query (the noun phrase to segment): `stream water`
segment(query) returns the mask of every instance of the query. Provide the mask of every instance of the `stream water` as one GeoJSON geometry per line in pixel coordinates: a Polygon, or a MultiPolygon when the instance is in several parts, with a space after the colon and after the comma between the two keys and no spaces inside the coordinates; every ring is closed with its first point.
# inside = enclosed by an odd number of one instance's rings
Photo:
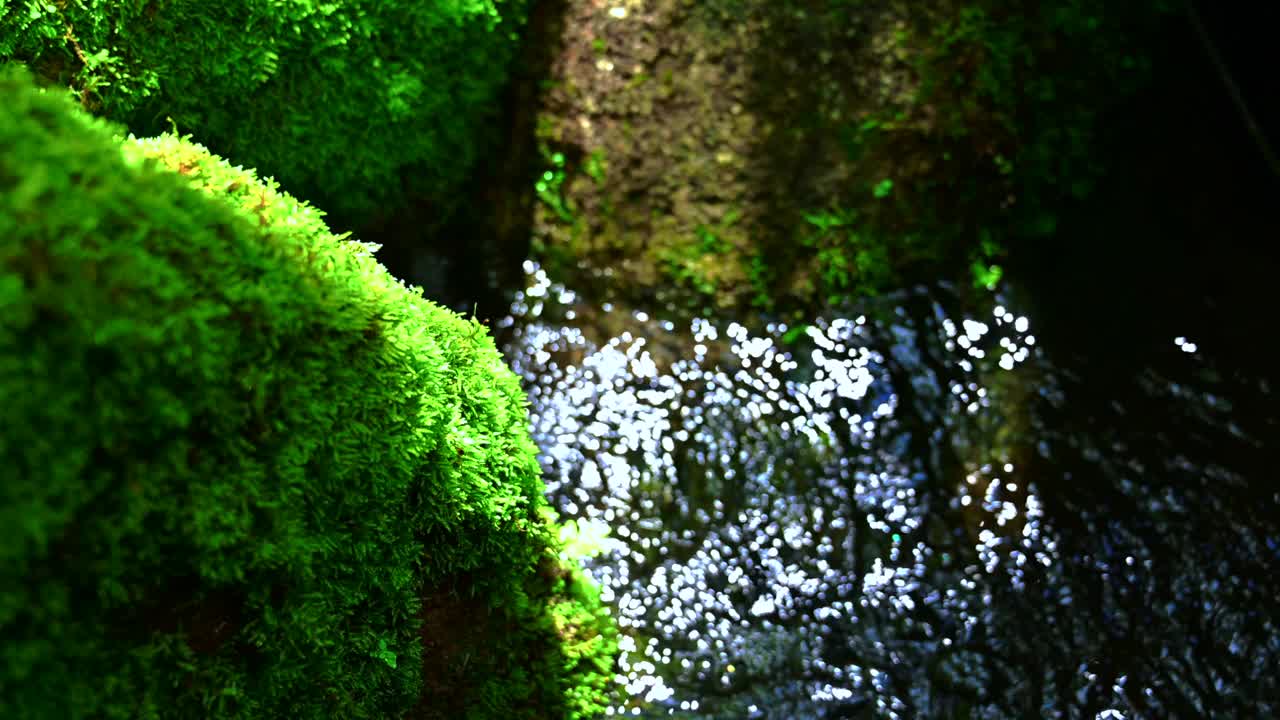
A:
{"type": "MultiPolygon", "coordinates": [[[[977,297],[941,283],[843,306],[801,328],[746,313],[675,324],[661,307],[613,307],[555,282],[531,261],[512,300],[510,280],[530,251],[535,151],[533,99],[557,45],[538,41],[512,96],[512,140],[495,146],[493,167],[475,179],[478,207],[430,249],[390,233],[384,263],[456,310],[489,317],[505,358],[523,380],[550,499],[582,539],[603,549],[586,564],[622,626],[621,699],[607,714],[651,718],[1130,718],[1280,717],[1280,487],[1270,480],[1280,462],[1280,406],[1274,397],[1278,361],[1260,350],[1274,327],[1274,285],[1280,258],[1252,246],[1275,235],[1276,184],[1205,63],[1171,64],[1154,91],[1106,116],[1117,136],[1107,153],[1110,170],[1089,206],[1064,205],[1056,237],[1037,240],[1010,274],[1026,297],[977,297]]],[[[616,171],[656,198],[665,193],[616,171]]],[[[625,269],[609,282],[626,291],[625,269]]],[[[567,37],[587,42],[577,25],[567,37]]]]}
{"type": "MultiPolygon", "coordinates": [[[[528,284],[500,325],[507,358],[528,387],[534,433],[553,504],[586,535],[609,535],[590,568],[626,632],[619,678],[628,700],[609,714],[696,718],[1126,717],[1136,707],[1152,718],[1222,707],[1214,696],[1245,686],[1257,691],[1241,705],[1264,716],[1277,687],[1270,674],[1280,652],[1272,614],[1249,609],[1249,601],[1274,604],[1256,573],[1274,565],[1278,545],[1274,529],[1233,528],[1231,511],[1204,518],[1214,487],[1139,482],[1159,469],[1122,437],[1062,438],[1029,411],[1034,404],[1062,408],[1071,374],[1048,369],[1027,317],[1000,303],[979,317],[948,314],[948,288],[924,288],[865,304],[802,329],[698,319],[684,327],[657,320],[642,310],[590,306],[527,262],[528,284]],[[1119,483],[1107,507],[1075,508],[1090,477],[1104,475],[1119,483]],[[1047,520],[1042,488],[1053,494],[1054,522],[1047,520]],[[1086,462],[1073,477],[1072,451],[1086,462]]],[[[1200,422],[1244,436],[1224,399],[1149,377],[1149,389],[1200,422]]],[[[1226,488],[1244,482],[1230,470],[1167,456],[1170,472],[1203,476],[1226,488]]],[[[1193,338],[1168,338],[1187,371],[1195,372],[1200,352],[1193,338]]]]}

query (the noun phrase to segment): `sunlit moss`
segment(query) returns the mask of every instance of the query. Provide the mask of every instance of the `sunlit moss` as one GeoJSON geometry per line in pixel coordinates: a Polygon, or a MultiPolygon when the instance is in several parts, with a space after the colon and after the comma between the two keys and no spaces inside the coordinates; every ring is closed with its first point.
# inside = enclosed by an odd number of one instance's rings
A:
{"type": "Polygon", "coordinates": [[[529,434],[525,396],[482,327],[428,301],[384,271],[365,245],[331,233],[317,210],[180,136],[126,140],[10,66],[0,78],[0,312],[0,636],[0,717],[245,718],[436,717],[436,708],[466,707],[448,718],[579,718],[604,697],[601,667],[611,664],[610,623],[585,579],[559,566],[560,551],[529,434]],[[439,665],[463,680],[441,684],[439,665]]]}

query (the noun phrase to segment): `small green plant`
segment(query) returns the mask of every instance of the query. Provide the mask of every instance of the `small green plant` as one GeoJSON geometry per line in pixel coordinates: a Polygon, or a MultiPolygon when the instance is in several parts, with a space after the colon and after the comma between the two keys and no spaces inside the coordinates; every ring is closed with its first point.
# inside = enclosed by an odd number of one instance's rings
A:
{"type": "Polygon", "coordinates": [[[852,210],[835,210],[801,214],[803,218],[807,223],[819,229],[820,234],[834,228],[846,227],[851,224],[856,217],[856,212],[852,210]]]}
{"type": "Polygon", "coordinates": [[[979,232],[979,239],[978,248],[970,267],[975,287],[984,288],[990,291],[996,288],[1003,275],[1002,267],[995,260],[1004,253],[1003,245],[997,240],[990,229],[982,228],[979,232]]]}
{"type": "Polygon", "coordinates": [[[786,330],[788,331],[782,336],[781,341],[788,346],[793,344],[805,335],[810,326],[807,324],[798,324],[786,330]]]}
{"type": "Polygon", "coordinates": [[[549,152],[544,149],[543,155],[550,167],[544,171],[535,184],[535,190],[540,200],[555,212],[558,218],[567,223],[574,223],[574,214],[562,195],[562,187],[566,178],[565,163],[565,156],[559,152],[549,152]]]}
{"type": "Polygon", "coordinates": [[[992,292],[997,286],[1002,277],[1003,272],[1001,266],[993,264],[988,265],[976,259],[971,266],[972,273],[975,287],[984,288],[992,292]]]}
{"type": "Polygon", "coordinates": [[[584,171],[599,185],[603,185],[606,177],[607,166],[604,150],[599,148],[592,151],[588,157],[584,166],[584,171]]]}
{"type": "Polygon", "coordinates": [[[894,186],[894,181],[886,177],[874,185],[873,190],[873,196],[878,199],[884,199],[890,195],[894,186]]]}
{"type": "Polygon", "coordinates": [[[705,271],[700,262],[702,256],[698,253],[671,249],[666,249],[659,252],[658,257],[664,262],[668,275],[677,282],[692,288],[698,293],[710,297],[716,294],[718,285],[705,271]]]}
{"type": "Polygon", "coordinates": [[[714,296],[719,288],[716,278],[719,266],[735,251],[735,245],[725,237],[742,216],[740,209],[732,208],[714,225],[699,224],[694,230],[693,241],[683,238],[660,251],[658,257],[663,261],[669,276],[678,282],[691,287],[699,293],[708,297],[714,296]]]}
{"type": "Polygon", "coordinates": [[[698,250],[701,255],[721,255],[726,253],[732,246],[713,231],[704,225],[700,225],[696,228],[695,233],[698,238],[698,250]]]}
{"type": "Polygon", "coordinates": [[[388,649],[387,640],[384,638],[379,638],[379,648],[371,653],[371,656],[384,662],[392,669],[396,669],[397,665],[397,655],[392,651],[388,649]]]}
{"type": "Polygon", "coordinates": [[[1002,154],[998,154],[992,159],[1001,175],[1008,176],[1012,174],[1014,169],[1012,161],[1002,154]]]}
{"type": "Polygon", "coordinates": [[[695,239],[692,241],[682,238],[658,250],[656,256],[662,263],[667,275],[678,284],[691,288],[700,294],[709,297],[715,296],[719,286],[708,270],[707,258],[720,252],[719,239],[702,225],[695,230],[695,239]]]}
{"type": "Polygon", "coordinates": [[[771,291],[774,284],[774,278],[775,274],[766,260],[764,254],[758,252],[750,255],[746,263],[746,274],[753,292],[752,306],[768,311],[773,309],[775,303],[771,291]]]}
{"type": "Polygon", "coordinates": [[[855,225],[858,215],[854,209],[837,209],[808,213],[801,215],[811,229],[801,232],[800,245],[811,250],[818,281],[817,289],[832,305],[851,295],[876,293],[892,282],[895,276],[895,266],[889,252],[889,243],[886,237],[867,227],[860,228],[855,225]]]}

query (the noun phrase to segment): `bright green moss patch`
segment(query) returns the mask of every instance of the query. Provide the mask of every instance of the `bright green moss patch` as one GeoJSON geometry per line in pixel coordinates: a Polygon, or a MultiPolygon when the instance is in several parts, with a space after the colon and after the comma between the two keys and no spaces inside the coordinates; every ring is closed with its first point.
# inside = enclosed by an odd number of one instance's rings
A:
{"type": "Polygon", "coordinates": [[[560,567],[521,391],[483,327],[426,301],[386,272],[363,245],[329,233],[318,211],[180,137],[119,141],[112,129],[7,67],[0,79],[0,351],[0,656],[0,718],[439,718],[437,707],[466,708],[450,718],[576,718],[604,699],[603,668],[612,664],[612,627],[586,584],[560,567]],[[434,671],[443,659],[470,684],[440,684],[434,671]],[[458,636],[468,626],[501,633],[458,636]]]}
{"type": "Polygon", "coordinates": [[[148,136],[170,128],[165,117],[171,117],[181,131],[195,133],[215,152],[278,179],[292,191],[357,224],[376,210],[395,211],[409,194],[428,194],[442,213],[476,157],[482,138],[476,131],[491,113],[526,14],[526,0],[337,0],[332,2],[259,0],[117,2],[113,0],[17,0],[0,7],[0,61],[16,59],[32,65],[42,77],[72,87],[84,106],[148,136]]]}

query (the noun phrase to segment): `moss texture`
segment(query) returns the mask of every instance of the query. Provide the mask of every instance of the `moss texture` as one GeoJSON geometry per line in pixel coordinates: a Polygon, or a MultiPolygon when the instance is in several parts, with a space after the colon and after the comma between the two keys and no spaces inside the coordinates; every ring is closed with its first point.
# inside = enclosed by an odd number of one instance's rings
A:
{"type": "Polygon", "coordinates": [[[0,72],[0,299],[0,637],[0,718],[217,718],[580,717],[603,703],[616,632],[581,575],[564,567],[527,427],[525,398],[483,327],[422,299],[378,265],[367,246],[330,233],[318,211],[182,137],[121,141],[117,128],[79,111],[61,94],[35,88],[25,71],[0,67],[0,72]]]}
{"type": "Polygon", "coordinates": [[[527,11],[525,0],[334,0],[230,0],[215,2],[152,0],[146,2],[17,0],[0,6],[0,61],[15,59],[30,64],[43,78],[72,87],[85,108],[124,123],[141,136],[169,130],[168,117],[184,132],[193,132],[215,152],[277,179],[297,193],[357,227],[376,210],[395,211],[409,196],[427,194],[442,214],[452,206],[450,197],[475,160],[480,141],[477,131],[493,108],[527,11]]]}

